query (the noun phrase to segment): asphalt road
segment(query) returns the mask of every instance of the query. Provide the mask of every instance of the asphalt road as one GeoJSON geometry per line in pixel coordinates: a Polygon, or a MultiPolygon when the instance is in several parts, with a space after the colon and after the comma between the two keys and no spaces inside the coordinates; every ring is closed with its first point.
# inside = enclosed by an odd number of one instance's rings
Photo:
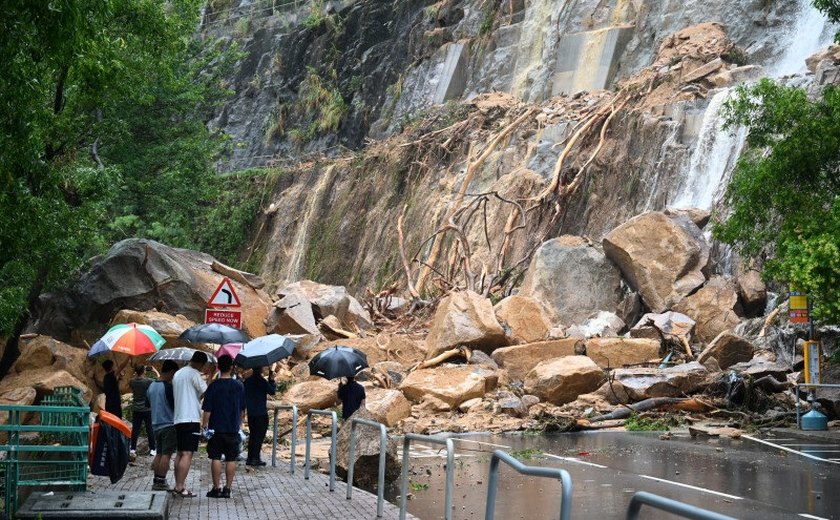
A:
{"type": "MultiPolygon", "coordinates": [[[[504,436],[472,435],[457,443],[456,478],[453,520],[472,520],[484,518],[489,453],[473,451],[492,448],[468,441],[487,442],[507,446],[529,465],[562,467],[571,473],[573,485],[572,517],[576,519],[599,519],[624,518],[631,496],[637,491],[646,491],[737,518],[769,520],[797,518],[840,519],[840,464],[825,462],[812,458],[840,454],[840,438],[829,436],[819,441],[790,434],[734,440],[725,438],[692,438],[687,434],[674,434],[670,440],[660,440],[658,433],[599,432],[542,436],[504,436]],[[803,450],[809,457],[794,452],[803,450]]],[[[560,505],[559,485],[551,480],[522,476],[504,466],[500,475],[496,519],[557,519],[560,505]]],[[[436,449],[425,452],[418,446],[411,476],[413,497],[407,510],[423,520],[443,518],[444,463],[436,449]]],[[[671,518],[675,517],[644,506],[641,517],[645,519],[671,518]]]]}

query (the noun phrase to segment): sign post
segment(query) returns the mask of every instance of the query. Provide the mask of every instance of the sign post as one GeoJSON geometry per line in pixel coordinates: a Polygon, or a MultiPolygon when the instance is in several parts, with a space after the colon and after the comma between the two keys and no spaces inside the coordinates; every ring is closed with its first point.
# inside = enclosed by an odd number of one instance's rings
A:
{"type": "Polygon", "coordinates": [[[208,301],[208,307],[205,312],[205,323],[220,323],[238,329],[242,328],[241,310],[237,309],[241,307],[241,303],[233,287],[232,283],[228,277],[224,277],[208,301]]]}

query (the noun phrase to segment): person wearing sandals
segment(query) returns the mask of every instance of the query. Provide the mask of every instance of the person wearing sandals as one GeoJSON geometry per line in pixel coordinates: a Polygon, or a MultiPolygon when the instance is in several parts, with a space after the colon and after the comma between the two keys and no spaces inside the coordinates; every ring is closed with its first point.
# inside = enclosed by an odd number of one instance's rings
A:
{"type": "Polygon", "coordinates": [[[186,489],[185,484],[194,453],[198,450],[200,432],[201,410],[200,399],[207,389],[207,385],[202,376],[201,372],[208,360],[206,353],[198,351],[193,355],[189,364],[176,372],[172,381],[175,400],[173,420],[176,431],[176,440],[177,452],[174,469],[175,477],[175,486],[172,492],[177,496],[187,498],[195,496],[192,492],[186,489]]]}
{"type": "Polygon", "coordinates": [[[239,434],[246,407],[244,386],[242,382],[232,377],[233,358],[225,355],[218,358],[219,378],[211,383],[206,391],[202,407],[203,412],[201,425],[204,436],[208,438],[207,451],[211,464],[212,489],[205,495],[210,498],[230,498],[232,484],[240,451],[241,440],[239,434]],[[221,487],[222,456],[225,460],[225,488],[221,487]]]}
{"type": "Polygon", "coordinates": [[[154,475],[152,490],[168,490],[166,479],[169,468],[171,456],[175,453],[177,447],[175,426],[173,422],[174,408],[174,394],[171,380],[178,368],[177,364],[170,359],[163,362],[161,374],[158,379],[149,386],[147,395],[151,411],[151,419],[153,434],[157,448],[157,452],[152,463],[152,468],[154,475]]]}

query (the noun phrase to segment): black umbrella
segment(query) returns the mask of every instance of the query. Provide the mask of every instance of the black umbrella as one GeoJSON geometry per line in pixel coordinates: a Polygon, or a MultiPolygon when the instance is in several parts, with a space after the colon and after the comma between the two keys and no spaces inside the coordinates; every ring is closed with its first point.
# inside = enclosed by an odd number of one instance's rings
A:
{"type": "Polygon", "coordinates": [[[253,368],[267,366],[272,364],[291,355],[296,345],[293,341],[286,337],[278,334],[271,334],[271,335],[260,337],[244,344],[235,359],[236,364],[244,368],[253,368]]]}
{"type": "MultiPolygon", "coordinates": [[[[181,363],[186,363],[190,361],[195,352],[200,351],[195,349],[184,347],[177,347],[175,348],[164,349],[155,353],[148,358],[148,361],[160,362],[168,360],[172,360],[181,363]]],[[[212,354],[205,352],[210,363],[215,364],[217,363],[216,357],[212,354]]]]}
{"type": "Polygon", "coordinates": [[[343,346],[335,346],[327,349],[316,355],[309,363],[310,373],[328,379],[332,379],[340,377],[354,377],[363,369],[368,367],[366,355],[362,352],[354,348],[343,346]]]}
{"type": "Polygon", "coordinates": [[[207,324],[202,324],[191,327],[183,332],[178,338],[191,343],[212,343],[221,345],[229,343],[244,343],[250,340],[247,334],[241,330],[217,323],[211,323],[207,324]]]}

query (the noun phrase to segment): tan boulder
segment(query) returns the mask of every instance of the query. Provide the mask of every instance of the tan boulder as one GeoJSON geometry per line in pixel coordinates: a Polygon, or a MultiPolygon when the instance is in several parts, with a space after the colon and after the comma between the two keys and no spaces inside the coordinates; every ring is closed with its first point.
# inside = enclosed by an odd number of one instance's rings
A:
{"type": "MultiPolygon", "coordinates": [[[[31,382],[38,395],[39,399],[45,395],[53,393],[56,387],[71,386],[81,390],[84,401],[89,404],[94,394],[91,389],[68,372],[63,370],[53,372],[44,373],[38,380],[31,382]]],[[[31,374],[29,372],[22,375],[31,374]]]]}
{"type": "Polygon", "coordinates": [[[65,370],[89,388],[96,387],[93,376],[96,361],[87,357],[87,350],[75,347],[44,335],[37,335],[26,339],[22,339],[20,345],[21,355],[13,366],[12,372],[19,373],[42,369],[48,367],[54,371],[65,370]]]}
{"type": "Polygon", "coordinates": [[[695,333],[698,339],[703,342],[710,342],[722,332],[731,330],[741,322],[739,317],[742,313],[734,283],[717,276],[710,279],[708,283],[695,293],[685,298],[674,306],[673,310],[685,314],[696,321],[695,333]]]}
{"type": "Polygon", "coordinates": [[[605,379],[604,371],[589,358],[585,356],[573,355],[541,362],[527,374],[524,383],[524,388],[527,393],[534,395],[547,402],[559,405],[574,401],[579,395],[591,392],[599,387],[605,379]]]}
{"type": "Polygon", "coordinates": [[[496,316],[508,336],[510,344],[518,344],[535,342],[545,339],[552,324],[543,306],[532,298],[513,295],[502,300],[493,308],[496,316]]]}
{"type": "Polygon", "coordinates": [[[404,379],[399,388],[407,398],[414,402],[422,401],[425,395],[429,395],[439,399],[453,409],[461,403],[470,399],[483,396],[486,391],[486,370],[470,366],[443,365],[430,369],[423,369],[412,372],[404,379]]]}
{"type": "Polygon", "coordinates": [[[615,368],[642,363],[660,358],[660,341],[653,339],[611,338],[592,338],[586,341],[586,354],[602,368],[615,368]]]}
{"type": "Polygon", "coordinates": [[[459,345],[464,345],[489,352],[506,344],[505,333],[495,316],[491,301],[471,291],[460,291],[452,293],[442,300],[435,313],[426,341],[427,359],[432,358],[443,352],[459,345]]]}
{"type": "Polygon", "coordinates": [[[737,282],[738,294],[742,308],[747,316],[760,316],[764,309],[767,299],[767,292],[766,287],[760,275],[757,271],[751,270],[741,274],[737,278],[737,282]]]}
{"type": "Polygon", "coordinates": [[[312,380],[299,383],[292,385],[280,399],[284,402],[297,405],[300,413],[305,414],[312,409],[325,409],[335,406],[337,402],[337,393],[338,385],[337,381],[330,381],[319,378],[312,380]]]}
{"type": "Polygon", "coordinates": [[[18,373],[30,370],[35,370],[51,366],[55,360],[54,352],[55,348],[51,343],[55,343],[55,341],[48,337],[38,335],[30,341],[20,341],[20,355],[13,366],[13,370],[18,373]]]}
{"type": "Polygon", "coordinates": [[[708,345],[698,357],[697,361],[704,365],[708,359],[715,359],[720,369],[726,369],[737,363],[750,361],[753,357],[754,351],[754,347],[747,339],[729,332],[722,332],[708,345]]]}
{"type": "Polygon", "coordinates": [[[185,330],[197,324],[180,314],[175,316],[154,310],[150,311],[139,311],[128,309],[123,309],[118,312],[111,322],[111,325],[126,323],[135,323],[148,325],[155,329],[162,337],[167,340],[167,346],[173,346],[181,343],[178,338],[185,330]]]}
{"type": "Polygon", "coordinates": [[[396,334],[381,334],[376,336],[348,338],[320,343],[308,352],[310,359],[325,349],[335,346],[347,346],[355,348],[365,353],[369,366],[386,361],[399,361],[404,364],[412,364],[425,358],[425,351],[421,345],[404,335],[396,334]]]}
{"type": "Polygon", "coordinates": [[[637,368],[617,369],[612,372],[613,379],[622,384],[628,395],[635,401],[656,397],[680,397],[698,391],[708,374],[707,369],[696,361],[664,369],[652,368],[637,368]]]}
{"type": "MultiPolygon", "coordinates": [[[[37,394],[34,388],[27,386],[20,386],[22,387],[13,388],[0,393],[0,404],[22,406],[28,406],[34,404],[37,394]]],[[[24,413],[20,418],[21,424],[27,424],[34,418],[34,413],[24,413]]],[[[9,413],[0,413],[0,426],[8,423],[9,413]]],[[[0,443],[5,443],[7,439],[7,432],[0,432],[0,443]]]]}
{"type": "Polygon", "coordinates": [[[583,353],[583,338],[572,337],[501,348],[494,351],[491,357],[500,367],[506,370],[511,379],[523,380],[528,373],[541,362],[551,359],[583,353]]]}
{"type": "Polygon", "coordinates": [[[699,228],[686,216],[669,217],[660,212],[650,212],[636,216],[609,232],[602,241],[606,256],[617,264],[632,287],[638,291],[647,307],[654,312],[663,312],[701,285],[706,280],[701,270],[708,264],[709,248],[699,228]]]}
{"type": "Polygon", "coordinates": [[[410,415],[411,411],[411,404],[401,391],[394,389],[386,389],[374,388],[366,391],[365,406],[377,421],[385,425],[390,428],[395,426],[402,420],[410,415]]]}
{"type": "Polygon", "coordinates": [[[672,311],[668,311],[664,313],[646,313],[630,331],[630,336],[634,338],[639,338],[660,339],[663,334],[668,338],[672,337],[680,341],[681,339],[690,340],[696,324],[694,320],[684,314],[672,311]]]}
{"type": "Polygon", "coordinates": [[[302,293],[292,292],[275,302],[264,322],[267,333],[288,334],[308,334],[320,336],[320,332],[317,325],[311,304],[302,293]]]}

